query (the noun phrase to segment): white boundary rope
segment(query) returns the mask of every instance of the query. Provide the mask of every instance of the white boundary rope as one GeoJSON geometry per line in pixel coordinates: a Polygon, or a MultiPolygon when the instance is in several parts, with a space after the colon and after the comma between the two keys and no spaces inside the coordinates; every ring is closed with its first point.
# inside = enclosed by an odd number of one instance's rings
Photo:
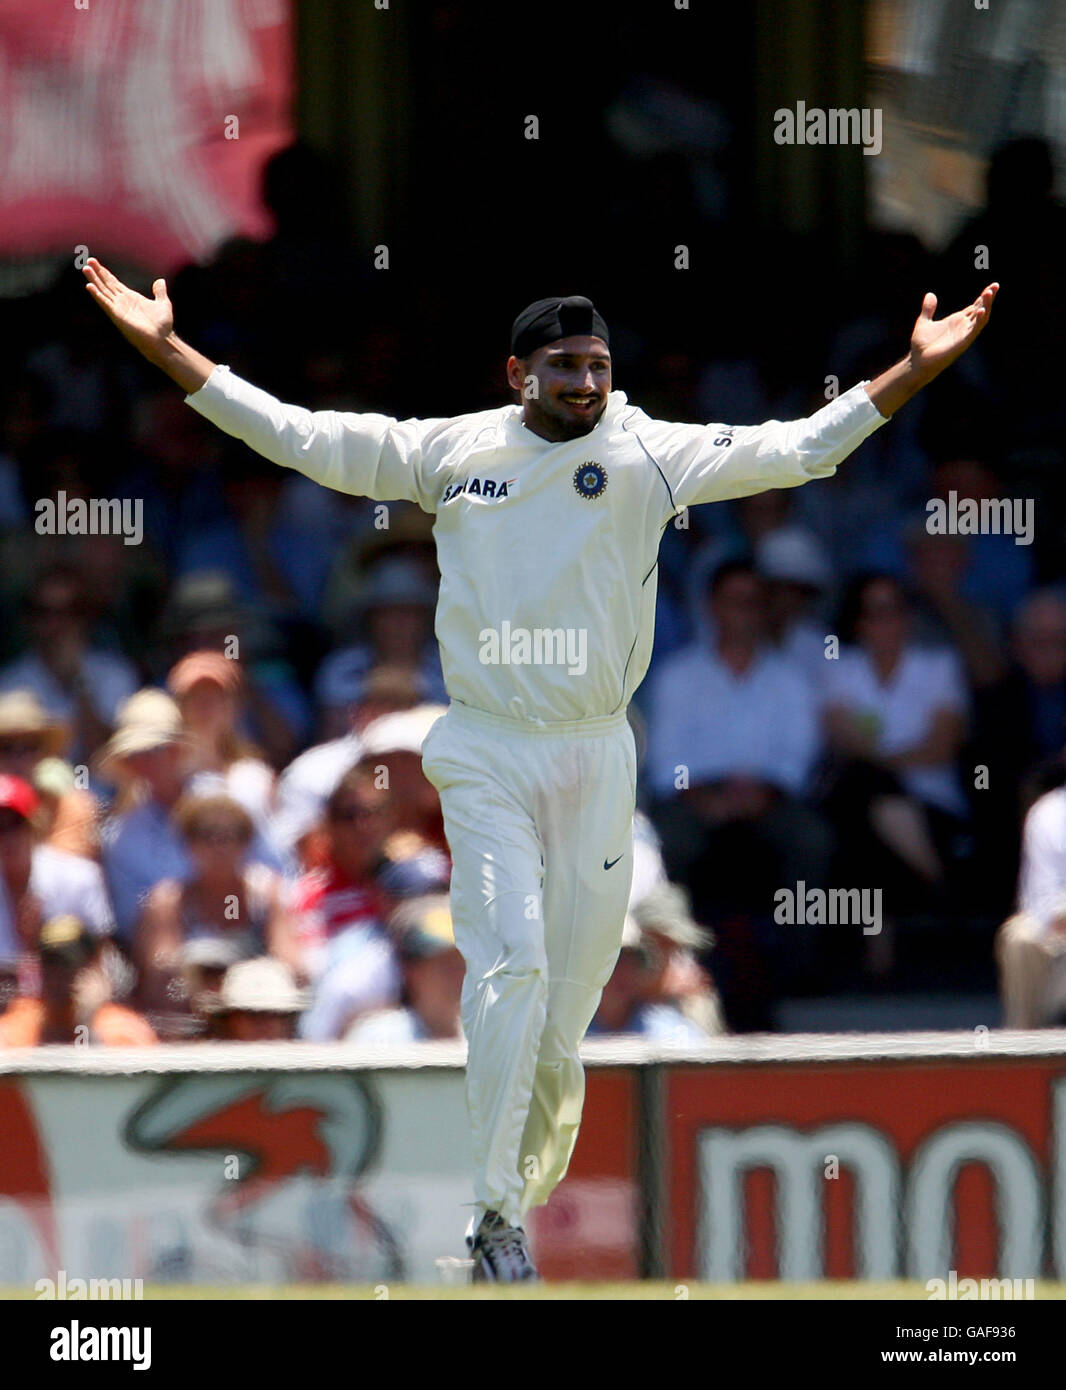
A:
{"type": "MultiPolygon", "coordinates": [[[[695,1045],[652,1042],[623,1036],[586,1041],[580,1055],[588,1067],[640,1067],[653,1064],[696,1065],[782,1065],[796,1062],[835,1063],[949,1060],[975,1062],[1066,1057],[1066,1029],[1020,1031],[972,1029],[948,1032],[872,1034],[775,1034],[730,1036],[695,1045]]],[[[428,1042],[405,1045],[369,1046],[365,1044],[282,1042],[262,1044],[192,1043],[133,1049],[80,1045],[0,1050],[0,1076],[55,1074],[82,1075],[123,1075],[182,1073],[340,1071],[409,1071],[463,1068],[467,1056],[464,1042],[428,1042]]]]}

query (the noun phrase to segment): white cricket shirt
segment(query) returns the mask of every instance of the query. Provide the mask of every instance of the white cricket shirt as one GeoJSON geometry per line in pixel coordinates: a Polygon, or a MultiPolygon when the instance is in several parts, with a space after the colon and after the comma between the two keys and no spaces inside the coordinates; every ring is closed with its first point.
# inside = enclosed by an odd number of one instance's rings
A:
{"type": "Polygon", "coordinates": [[[674,424],[652,419],[615,390],[594,430],[579,438],[553,444],[525,428],[517,405],[449,418],[401,421],[375,413],[316,412],[283,403],[219,365],[202,388],[184,398],[198,413],[275,463],[297,470],[327,487],[381,501],[408,499],[436,517],[434,532],[442,578],[435,622],[447,692],[452,700],[505,717],[553,723],[606,716],[624,710],[648,668],[652,647],[658,545],[664,528],[689,505],[735,498],[831,475],[841,461],[885,421],[860,384],[805,419],[748,426],[674,424]]]}

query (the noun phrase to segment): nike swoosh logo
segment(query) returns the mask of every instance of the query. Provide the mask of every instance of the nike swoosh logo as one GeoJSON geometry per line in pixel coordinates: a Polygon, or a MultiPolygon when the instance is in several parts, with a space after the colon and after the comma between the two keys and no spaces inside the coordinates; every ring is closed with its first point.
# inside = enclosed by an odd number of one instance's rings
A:
{"type": "Polygon", "coordinates": [[[624,856],[620,855],[615,859],[609,862],[605,859],[603,864],[604,870],[608,870],[616,864],[624,856]]]}

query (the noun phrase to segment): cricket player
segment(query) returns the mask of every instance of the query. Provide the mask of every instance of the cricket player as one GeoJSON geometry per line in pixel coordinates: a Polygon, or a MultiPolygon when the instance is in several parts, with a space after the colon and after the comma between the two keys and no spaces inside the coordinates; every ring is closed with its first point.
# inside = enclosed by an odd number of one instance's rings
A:
{"type": "Polygon", "coordinates": [[[522,1223],[564,1177],[578,1135],[585,1081],[577,1051],[618,956],[630,885],[637,762],[626,709],[648,666],[652,647],[658,545],[664,529],[689,507],[826,478],[864,439],[967,348],[986,325],[998,286],[992,283],[970,306],[936,321],[936,298],[926,294],[906,356],[874,380],[859,383],[805,419],[752,426],[676,424],[650,418],[613,387],[608,325],[583,296],[546,298],[530,305],[515,319],[505,376],[521,403],[451,418],[398,420],[374,413],[313,412],[286,404],[204,357],[177,337],[164,280],[155,281],[150,299],[127,288],[95,258],[84,267],[88,291],[136,348],[180,384],[192,409],[269,459],[334,489],[383,501],[406,499],[433,514],[441,581],[435,627],[450,704],[423,743],[423,770],[439,791],[453,865],[451,896],[456,942],[467,964],[461,1011],[468,1044],[467,1095],[475,1164],[476,1212],[466,1235],[477,1279],[510,1282],[537,1278],[522,1223]]]}

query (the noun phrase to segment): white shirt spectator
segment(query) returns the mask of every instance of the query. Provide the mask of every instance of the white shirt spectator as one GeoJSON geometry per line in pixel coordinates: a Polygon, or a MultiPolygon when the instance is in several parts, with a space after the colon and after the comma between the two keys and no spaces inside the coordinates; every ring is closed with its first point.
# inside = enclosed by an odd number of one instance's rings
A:
{"type": "Polygon", "coordinates": [[[357,736],[351,733],[341,738],[317,745],[300,754],[285,768],[277,782],[272,829],[272,840],[284,855],[293,855],[296,844],[323,816],[326,802],[345,773],[355,766],[361,754],[361,743],[357,736]]]}
{"type": "Polygon", "coordinates": [[[673,795],[678,767],[687,768],[689,787],[734,776],[752,776],[795,795],[802,791],[818,749],[819,740],[814,689],[800,668],[788,658],[766,647],[742,676],[735,675],[706,644],[691,644],[664,662],[652,684],[646,771],[653,791],[660,796],[673,795]]]}
{"type": "Polygon", "coordinates": [[[1050,936],[1054,919],[1066,918],[1066,787],[1059,787],[1041,796],[1030,809],[1024,823],[1018,891],[1018,910],[1034,918],[1050,936]]]}
{"type": "MultiPolygon", "coordinates": [[[[858,716],[868,718],[876,732],[876,752],[889,756],[902,753],[920,743],[930,732],[935,715],[943,709],[965,715],[970,705],[960,662],[949,648],[906,647],[890,682],[881,685],[869,654],[857,647],[844,648],[837,660],[826,660],[823,689],[825,705],[842,706],[858,716]]],[[[916,798],[953,814],[964,815],[968,809],[957,770],[949,763],[943,765],[905,768],[899,774],[903,786],[916,798]]]]}
{"type": "Polygon", "coordinates": [[[316,986],[312,1004],[300,1020],[300,1037],[317,1042],[335,1040],[345,1036],[349,1026],[359,1015],[397,1004],[402,986],[400,970],[391,940],[381,928],[356,926],[344,931],[330,941],[316,986]]]}
{"type": "MultiPolygon", "coordinates": [[[[33,848],[29,891],[40,903],[43,921],[70,914],[81,919],[96,936],[104,937],[114,934],[115,923],[102,870],[92,860],[44,845],[33,848]]],[[[23,951],[15,932],[13,907],[4,881],[0,877],[0,960],[14,961],[23,951]]]]}

